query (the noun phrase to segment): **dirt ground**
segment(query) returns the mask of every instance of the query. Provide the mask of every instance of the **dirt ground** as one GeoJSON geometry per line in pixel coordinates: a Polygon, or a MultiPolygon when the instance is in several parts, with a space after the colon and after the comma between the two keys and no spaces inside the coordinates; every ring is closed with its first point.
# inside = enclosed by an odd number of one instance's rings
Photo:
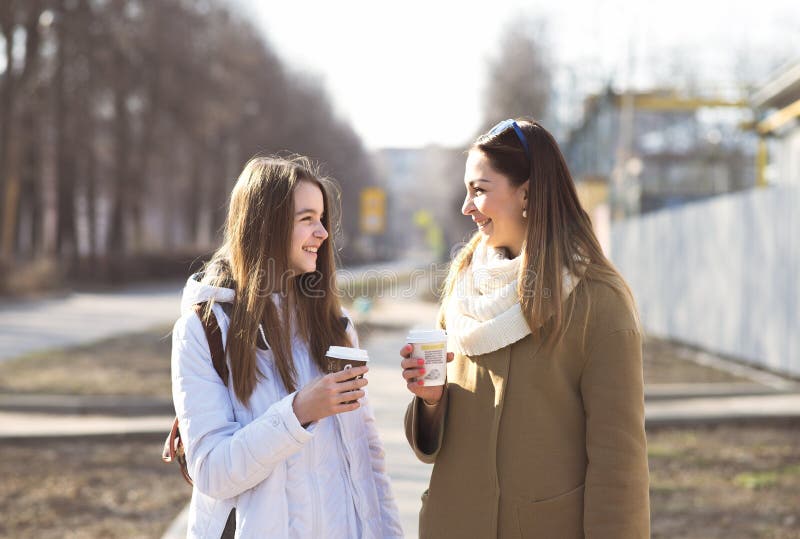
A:
{"type": "Polygon", "coordinates": [[[171,327],[162,327],[147,331],[104,340],[91,344],[64,349],[37,353],[0,363],[0,392],[96,395],[135,395],[171,398],[170,360],[171,340],[171,327]]]}
{"type": "MultiPolygon", "coordinates": [[[[104,441],[81,439],[52,441],[45,443],[3,441],[0,463],[0,513],[0,537],[20,538],[158,538],[180,509],[189,499],[190,491],[175,467],[159,462],[160,441],[104,441]]],[[[725,427],[706,429],[678,429],[660,430],[648,433],[651,479],[652,535],[653,539],[779,539],[800,538],[800,428],[725,427]]]]}
{"type": "Polygon", "coordinates": [[[84,438],[41,442],[3,441],[0,463],[0,537],[48,539],[119,538],[159,538],[190,498],[191,488],[185,483],[176,466],[162,463],[159,458],[162,442],[157,440],[100,440],[84,438]]]}
{"type": "Polygon", "coordinates": [[[651,510],[653,539],[712,539],[800,539],[800,428],[796,425],[785,428],[729,426],[702,429],[680,429],[660,430],[648,433],[649,459],[651,474],[651,510]]]}

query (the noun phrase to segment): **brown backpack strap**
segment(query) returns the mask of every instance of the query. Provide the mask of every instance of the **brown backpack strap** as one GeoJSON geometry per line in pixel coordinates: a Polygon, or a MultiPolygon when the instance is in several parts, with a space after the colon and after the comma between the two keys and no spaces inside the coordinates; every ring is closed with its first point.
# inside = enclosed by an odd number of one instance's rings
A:
{"type": "MultiPolygon", "coordinates": [[[[206,302],[193,305],[193,310],[201,320],[208,343],[214,368],[220,378],[227,387],[228,383],[228,369],[222,339],[221,331],[213,311],[209,313],[209,317],[205,319],[204,314],[206,302]]],[[[189,474],[184,447],[179,429],[179,419],[175,417],[170,432],[167,437],[162,452],[162,460],[167,463],[178,462],[182,475],[191,486],[193,482],[189,474]]]]}
{"type": "Polygon", "coordinates": [[[208,318],[204,317],[204,313],[206,306],[206,302],[193,305],[193,309],[201,320],[208,343],[213,365],[217,373],[225,385],[228,386],[228,369],[225,352],[222,341],[221,331],[213,311],[210,312],[208,318]]]}

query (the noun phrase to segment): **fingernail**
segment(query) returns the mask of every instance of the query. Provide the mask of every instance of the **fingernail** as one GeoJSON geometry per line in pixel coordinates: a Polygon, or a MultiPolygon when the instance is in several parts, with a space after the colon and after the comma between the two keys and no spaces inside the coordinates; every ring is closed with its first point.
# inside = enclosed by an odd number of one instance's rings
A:
{"type": "Polygon", "coordinates": [[[424,385],[424,381],[422,380],[418,380],[417,385],[421,386],[424,385]]]}
{"type": "Polygon", "coordinates": [[[418,365],[423,365],[425,364],[424,359],[418,359],[417,361],[418,365]]]}
{"type": "Polygon", "coordinates": [[[419,369],[420,373],[420,374],[424,374],[425,373],[425,369],[423,368],[424,369],[419,369]]]}

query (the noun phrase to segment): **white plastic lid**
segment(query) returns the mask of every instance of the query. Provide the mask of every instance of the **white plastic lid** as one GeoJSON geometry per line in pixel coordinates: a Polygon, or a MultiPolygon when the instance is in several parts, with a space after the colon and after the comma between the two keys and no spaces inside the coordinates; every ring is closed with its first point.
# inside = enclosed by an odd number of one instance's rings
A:
{"type": "Polygon", "coordinates": [[[440,329],[426,330],[414,329],[410,330],[406,340],[407,343],[419,343],[442,342],[447,340],[447,335],[445,331],[440,329]]]}
{"type": "Polygon", "coordinates": [[[326,356],[335,358],[362,361],[369,361],[368,354],[366,350],[354,348],[337,346],[330,346],[326,354],[326,356]]]}

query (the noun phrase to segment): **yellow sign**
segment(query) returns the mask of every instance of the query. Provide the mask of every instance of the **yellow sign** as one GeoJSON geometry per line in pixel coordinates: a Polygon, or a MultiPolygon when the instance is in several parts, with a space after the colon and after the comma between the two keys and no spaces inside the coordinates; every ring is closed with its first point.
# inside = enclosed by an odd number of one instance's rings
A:
{"type": "Polygon", "coordinates": [[[376,235],[383,234],[385,230],[386,214],[386,194],[384,190],[378,187],[369,187],[361,190],[360,204],[361,208],[360,217],[360,228],[362,233],[376,235]]]}

